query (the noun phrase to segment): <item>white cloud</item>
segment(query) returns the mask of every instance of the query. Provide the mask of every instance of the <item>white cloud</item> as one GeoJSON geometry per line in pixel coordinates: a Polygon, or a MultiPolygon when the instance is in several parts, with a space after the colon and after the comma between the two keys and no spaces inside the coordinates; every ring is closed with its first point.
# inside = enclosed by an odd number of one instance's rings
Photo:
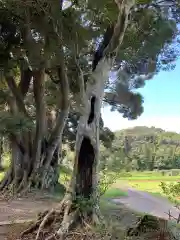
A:
{"type": "Polygon", "coordinates": [[[136,120],[131,120],[131,121],[124,118],[119,113],[115,112],[111,112],[109,109],[105,108],[103,109],[102,110],[102,115],[104,122],[105,126],[109,127],[112,131],[123,129],[130,128],[137,126],[145,126],[150,127],[155,126],[153,127],[161,128],[168,131],[180,132],[180,116],[151,116],[143,115],[136,120]]]}

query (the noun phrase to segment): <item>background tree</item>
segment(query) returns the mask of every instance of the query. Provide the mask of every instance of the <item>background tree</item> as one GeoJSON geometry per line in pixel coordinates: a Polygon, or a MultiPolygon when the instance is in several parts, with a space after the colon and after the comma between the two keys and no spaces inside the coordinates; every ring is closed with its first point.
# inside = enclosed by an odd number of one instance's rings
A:
{"type": "MultiPolygon", "coordinates": [[[[101,151],[102,151],[101,155],[106,157],[106,167],[111,171],[115,171],[119,172],[124,170],[129,171],[133,170],[142,171],[147,170],[151,171],[156,170],[164,170],[179,169],[180,151],[180,141],[179,143],[180,135],[172,132],[167,132],[161,129],[156,128],[140,127],[135,127],[135,128],[124,130],[119,131],[114,133],[115,137],[112,143],[111,149],[106,150],[102,148],[101,151]],[[125,139],[130,141],[127,143],[130,145],[128,153],[124,151],[125,142],[124,144],[125,139]]],[[[103,164],[103,158],[102,161],[102,166],[103,164]]]]}

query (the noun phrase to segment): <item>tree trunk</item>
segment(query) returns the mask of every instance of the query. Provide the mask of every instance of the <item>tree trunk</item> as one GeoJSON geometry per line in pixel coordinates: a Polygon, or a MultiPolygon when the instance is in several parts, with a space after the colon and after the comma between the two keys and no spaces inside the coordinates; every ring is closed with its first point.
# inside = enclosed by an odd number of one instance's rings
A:
{"type": "Polygon", "coordinates": [[[79,122],[77,133],[75,151],[75,159],[73,175],[72,188],[75,198],[90,200],[94,203],[88,210],[89,210],[88,214],[96,213],[98,201],[98,194],[97,187],[98,179],[97,172],[98,174],[99,156],[99,124],[101,109],[102,101],[104,94],[104,90],[105,84],[109,77],[110,66],[110,62],[107,60],[102,60],[98,65],[96,69],[92,74],[91,81],[87,84],[83,102],[84,108],[84,114],[80,117],[79,122]]]}
{"type": "MultiPolygon", "coordinates": [[[[54,154],[47,173],[45,178],[43,180],[44,170],[44,166],[42,165],[37,169],[33,167],[32,162],[32,160],[27,153],[24,153],[20,150],[16,140],[13,138],[11,138],[11,164],[5,176],[0,185],[0,189],[3,190],[11,189],[11,191],[13,187],[13,194],[14,194],[22,192],[32,189],[34,189],[52,191],[54,190],[58,183],[59,175],[58,176],[59,168],[57,162],[58,164],[58,156],[56,152],[56,150],[54,154]]],[[[44,153],[41,156],[43,157],[44,153]]],[[[24,143],[25,145],[25,140],[24,143]]]]}
{"type": "Polygon", "coordinates": [[[0,171],[4,171],[3,162],[3,136],[1,136],[0,139],[0,171]]]}
{"type": "MultiPolygon", "coordinates": [[[[69,103],[68,84],[67,79],[61,81],[60,86],[61,95],[58,114],[55,124],[50,133],[48,134],[45,115],[44,94],[44,69],[34,72],[34,91],[36,106],[36,131],[31,132],[27,131],[16,135],[11,134],[12,152],[12,162],[8,171],[0,185],[0,190],[6,190],[7,188],[14,189],[13,193],[25,192],[32,188],[44,190],[54,190],[58,183],[59,173],[59,168],[58,164],[59,160],[59,149],[61,149],[61,140],[64,127],[69,111],[69,103]],[[50,135],[48,140],[48,135],[50,135]]],[[[17,114],[19,102],[23,100],[19,96],[19,101],[17,103],[14,98],[9,100],[10,109],[12,114],[17,114]]],[[[24,113],[26,110],[21,102],[20,106],[24,113]]],[[[12,86],[17,89],[13,82],[13,78],[11,78],[12,86]]],[[[59,75],[62,73],[59,69],[59,75]]]]}

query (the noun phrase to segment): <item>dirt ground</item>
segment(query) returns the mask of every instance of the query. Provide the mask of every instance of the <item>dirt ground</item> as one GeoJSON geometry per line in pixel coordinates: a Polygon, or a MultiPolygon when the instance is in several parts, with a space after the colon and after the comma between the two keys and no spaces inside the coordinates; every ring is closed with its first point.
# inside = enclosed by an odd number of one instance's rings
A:
{"type": "MultiPolygon", "coordinates": [[[[51,196],[41,193],[38,194],[29,196],[25,198],[19,198],[15,200],[6,200],[0,199],[0,240],[17,240],[19,235],[31,222],[37,218],[38,213],[42,212],[48,209],[56,208],[62,197],[57,197],[51,196]]],[[[112,204],[112,201],[105,201],[105,205],[102,209],[103,214],[106,218],[107,222],[112,222],[117,225],[120,231],[125,231],[127,228],[136,224],[137,218],[140,216],[138,212],[145,212],[165,218],[165,216],[160,216],[159,210],[159,206],[164,204],[165,210],[168,209],[167,203],[163,202],[154,196],[150,196],[142,192],[141,193],[131,189],[128,193],[129,196],[124,198],[116,199],[116,204],[112,204]],[[141,206],[137,209],[137,203],[141,206]],[[141,208],[145,205],[145,209],[141,208]],[[149,209],[151,207],[154,209],[149,209]]],[[[119,235],[112,239],[121,239],[119,237],[120,233],[115,231],[113,232],[119,235]]],[[[34,240],[34,236],[26,239],[30,239],[34,240]]]]}
{"type": "Polygon", "coordinates": [[[17,235],[29,224],[34,220],[35,220],[39,212],[42,212],[48,209],[55,208],[60,200],[61,199],[55,198],[50,197],[52,196],[47,196],[44,194],[37,194],[39,195],[24,197],[26,198],[18,198],[15,200],[6,200],[0,199],[0,240],[11,240],[16,239],[17,235]],[[26,222],[25,224],[23,223],[26,222]]]}
{"type": "MultiPolygon", "coordinates": [[[[17,240],[21,232],[26,229],[29,224],[34,220],[35,220],[39,212],[42,212],[48,209],[55,208],[58,206],[58,202],[60,202],[60,197],[58,198],[43,196],[40,194],[37,196],[29,196],[25,198],[21,198],[14,200],[4,200],[0,199],[0,240],[17,240]]],[[[114,204],[114,208],[110,209],[109,213],[109,207],[105,207],[103,210],[103,214],[110,220],[114,222],[118,221],[118,227],[120,223],[123,228],[127,228],[132,221],[134,224],[138,217],[132,212],[125,208],[123,204],[118,204],[117,208],[114,204]]],[[[27,239],[34,239],[34,237],[27,239]]],[[[119,239],[118,237],[114,239],[119,239]]]]}

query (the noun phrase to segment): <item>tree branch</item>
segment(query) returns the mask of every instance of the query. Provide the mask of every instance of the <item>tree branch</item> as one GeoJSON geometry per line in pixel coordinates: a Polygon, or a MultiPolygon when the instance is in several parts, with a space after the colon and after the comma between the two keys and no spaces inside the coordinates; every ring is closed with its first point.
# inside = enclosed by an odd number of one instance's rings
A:
{"type": "MultiPolygon", "coordinates": [[[[58,42],[58,44],[60,48],[59,55],[57,56],[57,60],[59,63],[57,66],[57,72],[59,80],[59,86],[61,93],[61,97],[60,95],[58,107],[59,107],[58,113],[55,125],[53,129],[49,138],[47,151],[46,152],[47,155],[45,161],[45,169],[47,169],[48,168],[53,156],[54,152],[59,144],[61,144],[62,139],[62,135],[64,128],[69,112],[69,85],[68,80],[67,73],[65,69],[64,55],[63,48],[60,42],[59,35],[60,34],[57,34],[58,42]]],[[[54,29],[56,32],[55,28],[54,29]]],[[[60,148],[61,150],[61,145],[60,148]]]]}
{"type": "Polygon", "coordinates": [[[28,92],[30,84],[32,77],[32,71],[29,64],[28,60],[25,58],[23,58],[23,60],[21,64],[21,78],[20,82],[18,86],[20,92],[21,92],[23,98],[23,100],[28,92]]]}
{"type": "MultiPolygon", "coordinates": [[[[18,147],[22,154],[23,154],[27,151],[26,150],[21,141],[19,141],[18,137],[13,133],[11,133],[10,136],[13,141],[15,141],[18,147]]],[[[17,111],[16,102],[15,102],[13,97],[11,95],[7,100],[8,104],[10,108],[11,113],[12,115],[16,114],[17,111]]]]}
{"type": "Polygon", "coordinates": [[[80,92],[80,98],[82,101],[82,103],[84,103],[85,93],[85,89],[84,78],[84,74],[81,68],[77,59],[76,57],[75,60],[76,66],[79,72],[79,76],[78,80],[80,92]]]}
{"type": "Polygon", "coordinates": [[[130,10],[133,5],[135,0],[114,0],[117,5],[119,12],[119,13],[116,25],[112,24],[108,26],[106,32],[104,33],[103,40],[99,46],[97,51],[95,52],[92,65],[92,70],[93,72],[96,68],[98,64],[104,57],[109,58],[107,59],[112,58],[113,61],[114,59],[114,58],[113,54],[117,55],[117,50],[118,48],[121,44],[123,40],[126,28],[127,28],[128,22],[128,18],[130,10]]]}
{"type": "Polygon", "coordinates": [[[59,105],[59,111],[54,129],[53,128],[52,133],[49,139],[48,145],[49,145],[53,144],[54,140],[55,142],[57,138],[60,137],[61,131],[63,128],[65,123],[64,114],[69,108],[69,88],[68,79],[64,69],[60,66],[59,66],[57,70],[58,71],[58,75],[60,80],[60,86],[61,94],[60,101],[58,105],[59,105]]]}
{"type": "Polygon", "coordinates": [[[42,142],[44,138],[46,125],[46,113],[44,95],[45,97],[45,88],[44,84],[45,78],[45,73],[44,69],[40,69],[36,71],[34,71],[33,76],[33,87],[34,95],[36,110],[36,131],[34,143],[34,154],[33,158],[35,162],[37,161],[38,162],[40,158],[41,154],[41,150],[42,142]]]}
{"type": "Polygon", "coordinates": [[[25,116],[29,118],[29,115],[27,111],[26,110],[25,105],[23,101],[23,97],[17,86],[13,77],[11,76],[6,76],[5,78],[9,88],[14,96],[16,100],[17,105],[19,109],[22,113],[24,113],[25,116]]]}
{"type": "Polygon", "coordinates": [[[27,152],[23,145],[22,146],[22,142],[19,141],[15,134],[11,133],[10,135],[11,139],[15,142],[22,154],[23,155],[27,152]]]}
{"type": "Polygon", "coordinates": [[[127,27],[128,23],[128,18],[130,11],[130,9],[134,6],[135,2],[134,0],[115,0],[115,2],[119,10],[119,13],[117,22],[114,28],[114,32],[109,44],[108,45],[104,51],[104,55],[106,56],[110,55],[114,52],[116,52],[118,47],[119,47],[123,40],[125,31],[127,27]]]}

